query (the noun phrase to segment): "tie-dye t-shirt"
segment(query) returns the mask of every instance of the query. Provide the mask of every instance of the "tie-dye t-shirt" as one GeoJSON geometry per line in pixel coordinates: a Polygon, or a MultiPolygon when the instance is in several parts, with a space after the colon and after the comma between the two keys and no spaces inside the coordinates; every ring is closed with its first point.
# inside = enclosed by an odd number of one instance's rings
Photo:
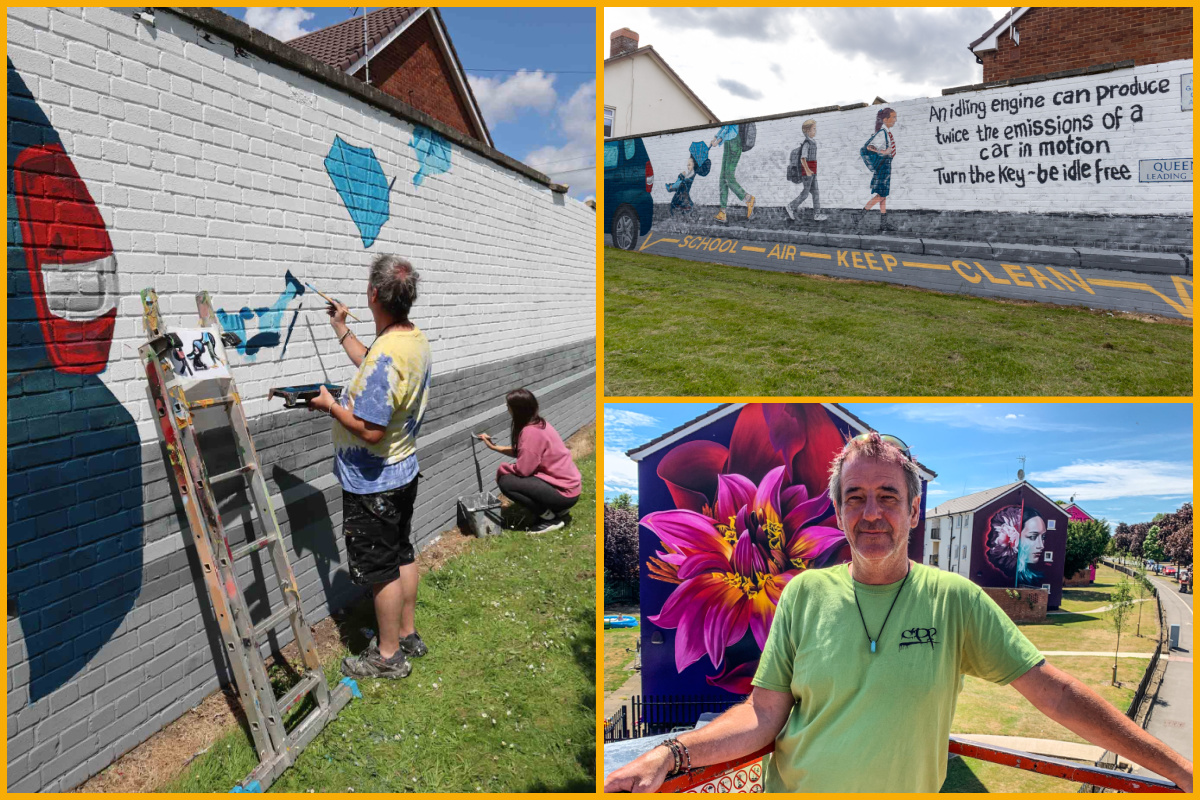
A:
{"type": "Polygon", "coordinates": [[[410,482],[417,475],[416,441],[427,406],[432,364],[429,345],[424,333],[414,326],[411,330],[391,329],[373,343],[339,402],[344,407],[351,409],[357,418],[386,427],[385,435],[377,444],[368,444],[334,421],[335,473],[344,489],[355,494],[369,494],[397,488],[410,482]]]}

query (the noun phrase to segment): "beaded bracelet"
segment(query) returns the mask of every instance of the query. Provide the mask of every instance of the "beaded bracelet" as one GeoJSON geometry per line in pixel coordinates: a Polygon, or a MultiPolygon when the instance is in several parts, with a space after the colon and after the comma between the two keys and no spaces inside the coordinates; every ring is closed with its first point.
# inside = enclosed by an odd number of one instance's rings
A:
{"type": "Polygon", "coordinates": [[[347,330],[339,339],[339,345],[342,345],[346,337],[352,334],[351,330],[347,329],[347,330]]]}
{"type": "Polygon", "coordinates": [[[669,771],[668,776],[675,776],[692,770],[690,752],[686,746],[676,738],[666,739],[662,744],[667,746],[674,756],[674,765],[673,769],[669,771]]]}

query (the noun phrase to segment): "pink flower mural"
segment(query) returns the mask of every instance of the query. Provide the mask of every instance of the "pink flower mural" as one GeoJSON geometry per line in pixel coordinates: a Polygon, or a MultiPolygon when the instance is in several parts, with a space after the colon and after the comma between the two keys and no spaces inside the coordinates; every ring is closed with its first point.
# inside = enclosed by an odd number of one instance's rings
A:
{"type": "Polygon", "coordinates": [[[821,405],[751,404],[741,410],[728,447],[709,441],[690,441],[675,448],[659,463],[658,474],[667,486],[677,508],[649,514],[640,521],[658,537],[664,548],[648,561],[649,577],[677,585],[656,615],[647,618],[658,627],[675,630],[675,664],[681,672],[707,655],[715,673],[707,676],[707,683],[735,693],[748,694],[758,658],[734,660],[725,652],[750,632],[761,653],[784,585],[803,570],[849,560],[846,539],[837,526],[828,492],[828,466],[843,444],[842,435],[821,405]]]}

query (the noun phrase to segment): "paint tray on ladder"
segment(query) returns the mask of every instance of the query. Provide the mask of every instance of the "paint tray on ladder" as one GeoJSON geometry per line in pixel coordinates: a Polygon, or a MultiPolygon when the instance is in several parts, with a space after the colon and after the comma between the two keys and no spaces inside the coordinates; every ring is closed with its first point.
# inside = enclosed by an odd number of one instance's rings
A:
{"type": "Polygon", "coordinates": [[[501,517],[501,506],[498,492],[477,492],[459,498],[457,502],[457,521],[459,529],[466,533],[479,537],[498,535],[502,532],[501,517]]]}

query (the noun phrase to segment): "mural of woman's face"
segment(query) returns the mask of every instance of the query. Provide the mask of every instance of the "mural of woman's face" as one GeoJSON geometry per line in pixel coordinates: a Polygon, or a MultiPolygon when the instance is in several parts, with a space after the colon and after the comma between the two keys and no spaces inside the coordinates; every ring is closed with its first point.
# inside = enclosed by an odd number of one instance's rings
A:
{"type": "Polygon", "coordinates": [[[884,120],[884,124],[889,128],[893,127],[896,121],[898,113],[894,112],[884,120]]]}
{"type": "Polygon", "coordinates": [[[1022,529],[1020,541],[1020,555],[1025,564],[1034,564],[1040,561],[1045,548],[1046,523],[1041,516],[1034,516],[1027,521],[1022,529]]]}

